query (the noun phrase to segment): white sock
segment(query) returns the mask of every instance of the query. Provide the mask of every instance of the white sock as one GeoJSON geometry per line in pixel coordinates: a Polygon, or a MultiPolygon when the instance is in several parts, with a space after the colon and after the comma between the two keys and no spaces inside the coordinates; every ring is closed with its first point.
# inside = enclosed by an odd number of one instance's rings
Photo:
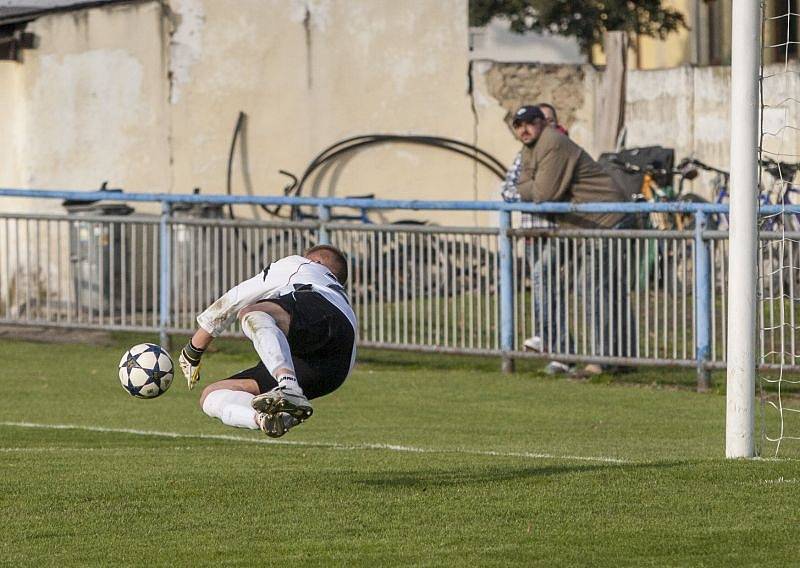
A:
{"type": "Polygon", "coordinates": [[[255,419],[257,412],[250,406],[250,402],[255,396],[245,391],[235,391],[224,389],[209,392],[203,404],[203,411],[209,416],[220,419],[224,424],[235,427],[253,429],[258,429],[255,419]]]}
{"type": "Polygon", "coordinates": [[[272,376],[281,381],[287,379],[296,380],[296,375],[287,338],[278,326],[274,318],[265,312],[253,311],[244,315],[241,320],[242,329],[246,336],[250,338],[260,358],[272,376]],[[280,369],[289,369],[290,374],[284,373],[278,377],[275,372],[280,369]]]}
{"type": "Polygon", "coordinates": [[[302,392],[302,390],[296,378],[292,376],[283,376],[278,379],[278,385],[281,387],[287,387],[294,390],[298,390],[302,392]]]}

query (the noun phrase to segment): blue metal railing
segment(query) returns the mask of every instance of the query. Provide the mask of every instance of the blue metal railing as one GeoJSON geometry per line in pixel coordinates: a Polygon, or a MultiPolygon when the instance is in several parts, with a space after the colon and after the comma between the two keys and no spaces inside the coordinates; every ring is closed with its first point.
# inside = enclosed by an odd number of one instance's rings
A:
{"type": "Polygon", "coordinates": [[[696,300],[695,306],[696,328],[696,354],[698,385],[703,391],[709,387],[709,375],[704,365],[710,359],[711,343],[711,292],[710,259],[709,248],[703,239],[703,232],[706,227],[706,213],[702,211],[695,211],[694,242],[696,252],[695,261],[695,278],[696,300]]]}
{"type": "MultiPolygon", "coordinates": [[[[353,198],[330,198],[263,196],[241,196],[192,194],[131,193],[110,190],[104,191],[89,191],[0,188],[0,197],[34,198],[41,199],[65,199],[77,201],[101,201],[215,204],[241,204],[330,207],[343,207],[369,209],[494,211],[517,211],[543,214],[574,213],[607,213],[611,212],[634,213],[660,212],[665,213],[690,213],[699,212],[728,214],[728,204],[685,202],[665,202],[659,203],[637,202],[611,203],[570,203],[566,202],[536,203],[493,201],[425,200],[396,200],[353,198]]],[[[783,213],[800,214],[800,204],[794,205],[769,205],[760,207],[760,214],[765,215],[783,213]]]]}
{"type": "MultiPolygon", "coordinates": [[[[513,367],[512,353],[514,342],[514,288],[512,275],[514,260],[511,232],[511,212],[525,212],[538,214],[591,213],[681,213],[694,215],[694,242],[697,253],[694,280],[697,299],[695,305],[696,328],[695,357],[699,377],[707,373],[711,344],[711,321],[712,315],[710,261],[708,238],[705,233],[709,215],[729,213],[726,205],[682,202],[664,203],[588,203],[584,204],[564,203],[521,203],[461,201],[384,200],[355,198],[269,197],[213,195],[187,195],[144,193],[126,193],[114,191],[94,191],[90,192],[0,188],[0,197],[71,200],[78,202],[104,201],[127,202],[161,202],[159,273],[159,325],[162,341],[166,344],[170,310],[170,221],[173,204],[239,204],[299,206],[316,207],[318,217],[318,242],[330,242],[329,226],[331,219],[331,207],[344,207],[368,210],[379,209],[407,210],[488,211],[498,211],[497,240],[499,255],[498,293],[499,297],[499,344],[503,359],[503,369],[510,371],[513,367]]],[[[762,207],[762,214],[795,213],[800,215],[800,206],[790,207],[778,205],[762,207]]]]}

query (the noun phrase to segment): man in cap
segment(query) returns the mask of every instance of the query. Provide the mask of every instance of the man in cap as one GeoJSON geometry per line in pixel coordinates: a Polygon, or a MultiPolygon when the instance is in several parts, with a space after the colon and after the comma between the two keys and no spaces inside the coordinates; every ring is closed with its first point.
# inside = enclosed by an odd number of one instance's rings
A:
{"type": "MultiPolygon", "coordinates": [[[[595,202],[623,202],[627,200],[623,190],[600,165],[591,158],[588,153],[557,129],[549,127],[545,115],[537,105],[524,105],[513,114],[512,125],[515,135],[523,144],[519,157],[518,169],[514,185],[521,201],[586,203],[595,202]]],[[[567,288],[567,270],[577,267],[582,255],[576,256],[567,242],[545,239],[532,268],[532,281],[534,301],[535,336],[529,339],[528,347],[539,350],[566,353],[574,353],[573,339],[568,331],[569,313],[568,293],[575,291],[567,288]],[[550,290],[545,283],[555,283],[550,290]]],[[[622,323],[612,316],[611,306],[622,305],[627,310],[628,295],[626,286],[617,286],[611,291],[607,242],[603,240],[581,272],[587,284],[586,290],[595,297],[583,302],[584,309],[592,311],[590,319],[592,354],[600,356],[627,356],[631,343],[631,335],[627,336],[627,351],[617,331],[622,323]],[[607,275],[605,282],[597,276],[603,273],[607,275]]],[[[605,229],[622,228],[627,219],[623,213],[604,213],[598,214],[570,213],[554,216],[559,227],[569,229],[605,229]]],[[[571,372],[571,366],[553,360],[548,366],[548,372],[571,372]]],[[[603,369],[597,365],[588,365],[586,371],[595,374],[603,369]]]]}

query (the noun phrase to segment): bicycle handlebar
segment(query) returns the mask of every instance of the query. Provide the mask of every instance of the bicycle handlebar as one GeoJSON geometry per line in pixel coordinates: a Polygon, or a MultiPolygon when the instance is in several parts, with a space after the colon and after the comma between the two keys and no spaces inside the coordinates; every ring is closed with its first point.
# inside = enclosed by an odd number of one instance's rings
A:
{"type": "Polygon", "coordinates": [[[770,158],[766,158],[759,160],[759,164],[771,175],[775,178],[785,182],[792,182],[800,168],[800,162],[792,163],[777,161],[770,158]]]}
{"type": "MultiPolygon", "coordinates": [[[[678,167],[670,170],[663,168],[656,168],[650,164],[641,166],[624,161],[618,158],[612,158],[610,161],[630,173],[648,173],[656,175],[665,175],[669,174],[678,175],[689,178],[690,172],[686,172],[689,165],[722,175],[726,178],[730,178],[730,172],[715,167],[693,158],[686,158],[679,163],[678,167]]],[[[800,161],[795,163],[778,161],[769,158],[760,159],[758,164],[774,177],[788,182],[792,181],[800,170],[800,161]]]]}
{"type": "Polygon", "coordinates": [[[611,158],[610,162],[621,167],[625,171],[629,173],[642,173],[660,176],[673,175],[677,175],[690,180],[695,178],[697,174],[696,170],[686,167],[691,164],[687,160],[682,161],[678,168],[667,169],[665,168],[657,168],[650,164],[641,166],[627,162],[618,158],[611,158]]]}
{"type": "Polygon", "coordinates": [[[731,177],[729,172],[709,165],[699,160],[692,158],[686,158],[680,163],[690,164],[706,171],[710,171],[724,176],[727,178],[731,177]]]}

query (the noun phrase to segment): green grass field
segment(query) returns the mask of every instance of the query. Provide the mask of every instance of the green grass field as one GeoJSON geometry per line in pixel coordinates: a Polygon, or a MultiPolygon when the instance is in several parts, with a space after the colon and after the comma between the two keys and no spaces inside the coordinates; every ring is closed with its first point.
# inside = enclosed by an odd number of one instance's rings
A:
{"type": "MultiPolygon", "coordinates": [[[[784,566],[796,563],[798,542],[793,535],[800,484],[800,460],[724,461],[724,398],[718,391],[698,395],[681,384],[691,384],[691,375],[665,370],[630,375],[624,385],[604,378],[591,382],[549,378],[529,364],[512,377],[499,374],[496,361],[365,352],[355,373],[337,393],[316,402],[314,418],[275,443],[253,431],[231,429],[203,415],[196,403],[200,391],[188,392],[179,377],[167,394],[153,401],[134,400],[119,387],[115,368],[124,348],[147,337],[117,336],[88,345],[0,341],[0,566],[125,565],[201,565],[642,566],[784,566]]],[[[204,383],[248,366],[254,359],[246,342],[225,341],[204,362],[204,383]]]]}

